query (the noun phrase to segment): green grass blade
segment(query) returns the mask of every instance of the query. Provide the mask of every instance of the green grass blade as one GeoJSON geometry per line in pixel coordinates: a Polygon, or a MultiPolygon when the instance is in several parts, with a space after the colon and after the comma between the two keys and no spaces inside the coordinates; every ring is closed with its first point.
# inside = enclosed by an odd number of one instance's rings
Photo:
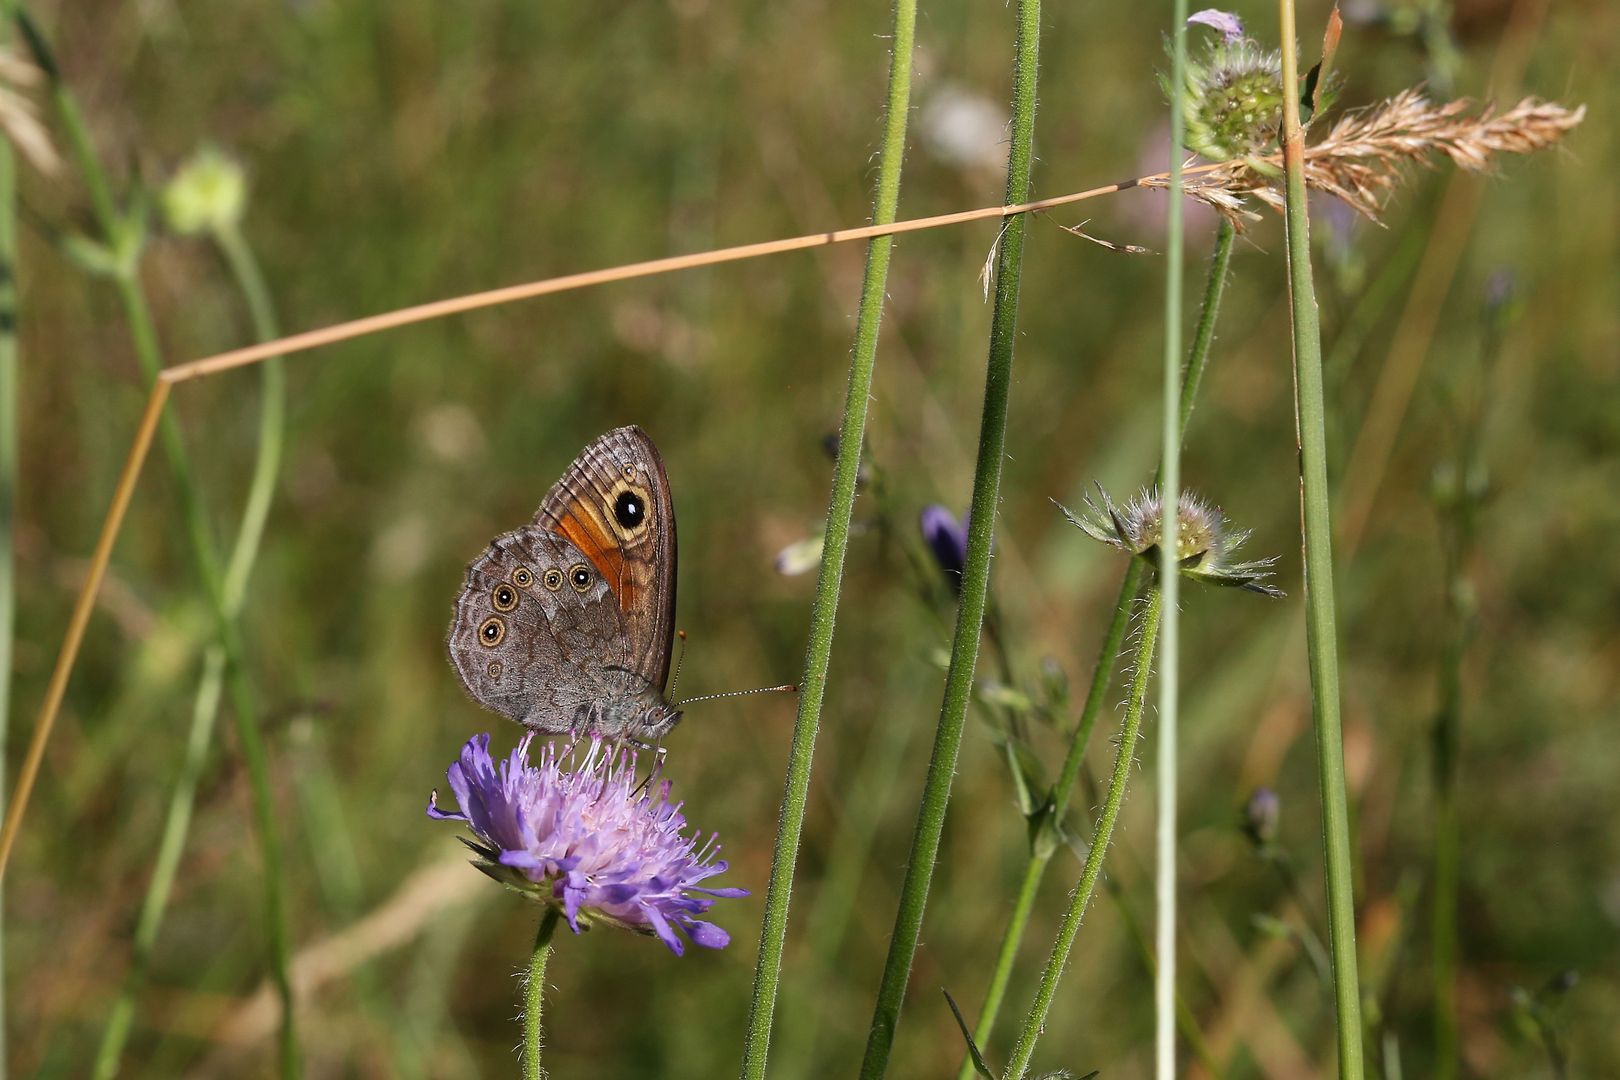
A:
{"type": "MultiPolygon", "coordinates": [[[[1302,133],[1297,95],[1285,92],[1283,131],[1286,206],[1285,227],[1295,367],[1296,413],[1300,459],[1307,639],[1320,790],[1323,803],[1323,829],[1339,1052],[1339,1075],[1347,1080],[1359,1080],[1364,1075],[1354,916],[1352,849],[1343,756],[1333,574],[1320,325],[1311,269],[1302,133]]],[[[1283,86],[1299,86],[1294,3],[1280,0],[1283,86]]]]}

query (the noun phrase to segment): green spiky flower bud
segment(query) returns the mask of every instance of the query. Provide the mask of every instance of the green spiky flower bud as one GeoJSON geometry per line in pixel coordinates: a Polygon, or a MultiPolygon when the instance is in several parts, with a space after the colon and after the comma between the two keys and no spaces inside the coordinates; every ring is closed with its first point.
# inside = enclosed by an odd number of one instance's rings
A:
{"type": "Polygon", "coordinates": [[[1221,38],[1211,43],[1205,55],[1188,58],[1185,84],[1177,95],[1166,85],[1166,95],[1179,100],[1186,120],[1186,147],[1211,162],[1266,155],[1276,148],[1284,100],[1279,52],[1263,50],[1252,41],[1242,37],[1240,26],[1236,32],[1224,28],[1221,38]]]}

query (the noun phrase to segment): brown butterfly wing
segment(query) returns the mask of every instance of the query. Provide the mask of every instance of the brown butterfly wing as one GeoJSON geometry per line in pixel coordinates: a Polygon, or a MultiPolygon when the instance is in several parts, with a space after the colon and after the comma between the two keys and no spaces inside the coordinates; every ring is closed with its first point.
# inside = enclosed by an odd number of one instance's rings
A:
{"type": "Polygon", "coordinates": [[[662,690],[667,683],[673,640],[676,582],[676,535],[673,505],[663,459],[648,435],[635,425],[609,431],[587,447],[543,500],[531,524],[536,528],[556,534],[577,548],[601,575],[618,606],[629,654],[614,661],[662,690]]]}
{"type": "Polygon", "coordinates": [[[589,560],[566,539],[529,527],[500,536],[469,566],[447,642],[452,662],[471,696],[486,707],[542,732],[563,733],[600,725],[592,712],[602,701],[623,696],[613,669],[628,652],[628,641],[617,603],[603,575],[589,569],[589,560]]]}

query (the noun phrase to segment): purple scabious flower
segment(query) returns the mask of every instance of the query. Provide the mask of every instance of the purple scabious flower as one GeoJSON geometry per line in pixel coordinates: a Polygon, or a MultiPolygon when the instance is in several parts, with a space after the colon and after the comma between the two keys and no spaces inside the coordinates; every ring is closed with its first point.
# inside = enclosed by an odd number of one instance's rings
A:
{"type": "Polygon", "coordinates": [[[446,775],[461,811],[440,811],[435,790],[427,812],[431,818],[467,821],[478,840],[463,840],[478,855],[473,864],[496,880],[539,901],[559,907],[575,933],[597,922],[655,935],[677,956],[685,950],[676,928],[701,947],[723,948],[730,936],[717,925],[698,919],[718,898],[748,895],[742,888],[702,888],[699,883],[727,870],[714,833],[700,846],[698,833],[688,836],[681,803],[669,802],[670,780],[658,778],[658,766],[646,780],[637,780],[634,754],[592,738],[584,752],[547,742],[536,766],[527,760],[532,732],[522,738],[507,760],[497,764],[490,758],[488,733],[472,737],[446,775]]]}
{"type": "Polygon", "coordinates": [[[960,591],[967,550],[967,525],[965,521],[960,522],[948,508],[938,504],[929,504],[921,510],[919,526],[924,539],[953,590],[960,591]]]}

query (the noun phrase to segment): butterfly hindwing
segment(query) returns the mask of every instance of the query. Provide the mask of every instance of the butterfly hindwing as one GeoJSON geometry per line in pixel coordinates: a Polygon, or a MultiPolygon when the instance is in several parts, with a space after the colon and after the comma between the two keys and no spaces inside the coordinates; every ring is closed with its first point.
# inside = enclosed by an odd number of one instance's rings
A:
{"type": "Polygon", "coordinates": [[[449,649],[453,663],[469,693],[483,705],[529,727],[552,733],[568,732],[577,728],[582,707],[589,705],[601,671],[626,659],[629,645],[615,600],[605,581],[581,552],[566,540],[529,528],[499,536],[482,556],[469,566],[450,632],[449,649]]]}

